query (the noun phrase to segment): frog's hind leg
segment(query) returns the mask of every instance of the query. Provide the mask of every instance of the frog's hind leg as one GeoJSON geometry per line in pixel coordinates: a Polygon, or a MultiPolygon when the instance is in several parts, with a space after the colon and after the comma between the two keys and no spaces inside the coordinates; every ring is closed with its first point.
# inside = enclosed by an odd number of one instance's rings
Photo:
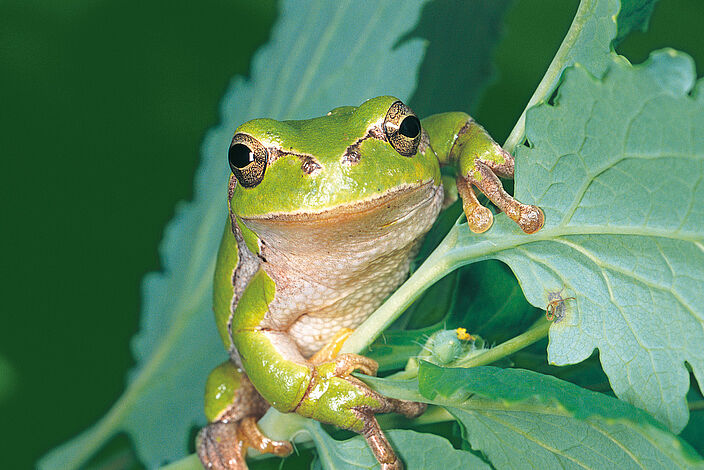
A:
{"type": "Polygon", "coordinates": [[[375,415],[382,413],[397,413],[402,414],[408,418],[413,418],[422,414],[427,406],[421,403],[395,399],[383,396],[372,390],[361,381],[353,377],[347,376],[346,381],[354,386],[371,402],[376,402],[374,406],[364,405],[350,408],[362,423],[362,428],[358,431],[366,440],[372,452],[380,464],[382,470],[399,470],[404,467],[394,451],[383,431],[379,425],[375,415]]]}
{"type": "Polygon", "coordinates": [[[375,375],[378,368],[376,361],[356,354],[342,354],[327,362],[317,364],[309,389],[296,410],[301,415],[357,432],[364,437],[383,470],[399,470],[403,468],[401,463],[379,425],[375,415],[381,413],[400,413],[409,418],[417,417],[426,410],[425,404],[389,398],[374,391],[360,380],[350,375],[355,370],[359,370],[368,375],[375,375]]]}
{"type": "Polygon", "coordinates": [[[220,470],[247,470],[245,458],[247,447],[253,448],[261,453],[271,453],[278,456],[286,456],[292,452],[292,444],[287,441],[275,441],[262,434],[255,422],[265,413],[269,406],[253,386],[247,377],[229,360],[211,372],[206,387],[206,414],[211,422],[199,432],[196,442],[197,452],[205,468],[220,470]]]}

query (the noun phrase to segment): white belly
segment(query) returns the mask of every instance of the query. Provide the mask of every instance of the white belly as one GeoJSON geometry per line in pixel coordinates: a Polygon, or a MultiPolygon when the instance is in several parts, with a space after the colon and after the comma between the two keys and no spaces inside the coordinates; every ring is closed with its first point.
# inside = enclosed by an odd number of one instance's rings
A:
{"type": "Polygon", "coordinates": [[[320,349],[343,327],[354,328],[367,318],[406,277],[411,262],[423,237],[432,225],[441,207],[443,196],[442,187],[426,183],[375,199],[319,214],[300,214],[244,221],[262,240],[263,267],[276,284],[276,293],[261,327],[288,333],[306,358],[320,349]]]}

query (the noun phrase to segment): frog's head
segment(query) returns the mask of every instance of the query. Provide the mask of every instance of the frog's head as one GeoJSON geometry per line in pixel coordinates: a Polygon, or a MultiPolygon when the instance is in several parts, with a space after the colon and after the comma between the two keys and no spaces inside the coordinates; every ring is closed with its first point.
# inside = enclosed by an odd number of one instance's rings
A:
{"type": "Polygon", "coordinates": [[[313,214],[325,212],[341,207],[378,199],[420,187],[439,187],[440,173],[436,157],[428,148],[427,134],[423,131],[419,120],[409,107],[393,96],[382,96],[367,101],[358,107],[347,106],[334,109],[324,116],[306,120],[280,122],[272,119],[258,119],[250,121],[237,128],[229,150],[229,162],[233,174],[231,184],[231,204],[233,212],[244,218],[267,218],[290,214],[313,214]]]}

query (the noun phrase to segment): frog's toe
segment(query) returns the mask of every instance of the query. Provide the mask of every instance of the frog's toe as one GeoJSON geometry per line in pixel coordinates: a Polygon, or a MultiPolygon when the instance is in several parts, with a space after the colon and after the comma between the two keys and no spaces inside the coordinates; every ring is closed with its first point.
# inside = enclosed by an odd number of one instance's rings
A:
{"type": "Polygon", "coordinates": [[[277,441],[269,438],[263,434],[256,423],[256,418],[251,416],[245,418],[239,423],[238,436],[244,442],[245,446],[251,447],[261,453],[270,453],[280,457],[284,457],[290,455],[293,451],[293,447],[290,441],[277,441]]]}
{"type": "Polygon", "coordinates": [[[390,399],[386,399],[391,400],[397,402],[392,405],[394,409],[394,412],[402,414],[408,418],[415,418],[421,415],[426,411],[427,407],[426,403],[415,402],[402,400],[390,399]]]}
{"type": "Polygon", "coordinates": [[[206,469],[221,470],[248,470],[245,460],[243,442],[239,439],[237,429],[237,423],[218,421],[210,424],[202,429],[198,434],[196,441],[196,450],[203,465],[206,469]]]}
{"type": "Polygon", "coordinates": [[[466,214],[468,225],[471,231],[475,233],[482,233],[488,230],[493,225],[493,215],[489,209],[480,205],[472,207],[471,212],[466,212],[466,214]]]}
{"type": "Polygon", "coordinates": [[[519,219],[517,221],[518,224],[525,233],[530,234],[535,233],[543,227],[545,217],[543,212],[539,207],[532,205],[521,204],[519,219]]]}
{"type": "Polygon", "coordinates": [[[493,213],[488,209],[480,204],[473,190],[469,179],[462,177],[458,177],[456,182],[458,191],[462,198],[464,212],[467,218],[468,226],[473,233],[482,233],[488,230],[493,225],[493,213]]]}
{"type": "Polygon", "coordinates": [[[361,355],[350,353],[346,353],[338,356],[334,359],[335,367],[334,376],[343,377],[347,376],[356,370],[370,376],[375,376],[378,370],[378,363],[374,360],[361,355]]]}
{"type": "Polygon", "coordinates": [[[226,420],[214,422],[202,429],[197,436],[196,445],[198,455],[205,468],[217,470],[247,470],[245,455],[246,448],[250,447],[262,453],[270,453],[280,457],[284,457],[292,453],[293,449],[292,444],[288,441],[277,441],[267,438],[258,428],[255,417],[250,416],[238,421],[230,421],[226,420]]]}
{"type": "Polygon", "coordinates": [[[403,466],[380,427],[376,419],[373,415],[363,417],[365,424],[364,430],[361,433],[367,442],[372,452],[383,470],[402,470],[403,466]]]}

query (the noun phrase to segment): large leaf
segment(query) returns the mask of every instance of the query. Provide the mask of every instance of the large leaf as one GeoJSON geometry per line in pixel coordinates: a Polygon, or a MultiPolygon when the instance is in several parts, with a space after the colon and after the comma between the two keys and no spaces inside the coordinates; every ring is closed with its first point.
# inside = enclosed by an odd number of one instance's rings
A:
{"type": "MultiPolygon", "coordinates": [[[[478,470],[487,470],[492,468],[470,452],[454,449],[448,440],[442,437],[431,434],[424,434],[409,430],[391,430],[385,434],[406,464],[405,468],[409,470],[422,470],[434,468],[442,468],[448,470],[459,469],[478,470]]],[[[311,434],[318,450],[318,457],[311,468],[318,470],[326,470],[371,469],[378,468],[378,463],[364,439],[360,435],[345,441],[336,441],[323,431],[319,424],[311,423],[305,427],[311,434]]]]}
{"type": "Polygon", "coordinates": [[[142,462],[151,467],[185,455],[191,427],[203,423],[203,386],[208,370],[226,357],[215,329],[211,311],[211,279],[218,242],[226,216],[225,190],[227,178],[226,151],[233,130],[239,123],[258,117],[289,119],[320,115],[337,106],[358,104],[374,95],[393,94],[405,100],[414,88],[417,69],[423,56],[424,46],[421,40],[410,40],[399,44],[399,38],[416,23],[423,0],[404,1],[402,15],[394,3],[344,1],[340,2],[287,0],[282,3],[280,19],[273,32],[271,43],[257,54],[252,65],[252,80],[236,78],[222,101],[222,123],[209,133],[203,147],[203,162],[196,176],[193,202],[181,204],[174,219],[167,228],[161,247],[163,272],[151,274],[145,280],[141,332],[134,338],[133,349],[139,365],[131,372],[127,390],[105,417],[93,427],[69,443],[53,451],[40,462],[41,469],[74,468],[87,460],[110,436],[120,430],[129,431],[142,462]]]}
{"type": "Polygon", "coordinates": [[[689,375],[684,363],[688,361],[700,383],[704,377],[704,185],[704,107],[701,93],[688,97],[695,81],[694,67],[689,57],[670,50],[655,53],[645,65],[634,67],[615,57],[606,78],[600,83],[581,68],[569,71],[555,107],[542,106],[528,113],[527,137],[533,148],[520,148],[517,155],[523,176],[516,188],[518,196],[543,208],[547,223],[539,239],[499,254],[498,258],[508,263],[520,279],[527,298],[535,305],[545,305],[547,292],[567,288],[565,295],[576,296],[574,312],[550,329],[549,359],[558,365],[579,362],[599,348],[601,361],[617,396],[650,411],[677,432],[685,426],[688,415],[685,396],[689,387],[689,375]]]}
{"type": "Polygon", "coordinates": [[[586,468],[683,469],[704,468],[704,462],[694,450],[645,413],[623,402],[598,393],[585,390],[568,382],[526,370],[483,367],[464,369],[447,369],[423,362],[418,379],[420,391],[429,402],[443,406],[463,424],[465,437],[474,449],[483,452],[495,468],[539,468],[543,469],[586,468]]]}

